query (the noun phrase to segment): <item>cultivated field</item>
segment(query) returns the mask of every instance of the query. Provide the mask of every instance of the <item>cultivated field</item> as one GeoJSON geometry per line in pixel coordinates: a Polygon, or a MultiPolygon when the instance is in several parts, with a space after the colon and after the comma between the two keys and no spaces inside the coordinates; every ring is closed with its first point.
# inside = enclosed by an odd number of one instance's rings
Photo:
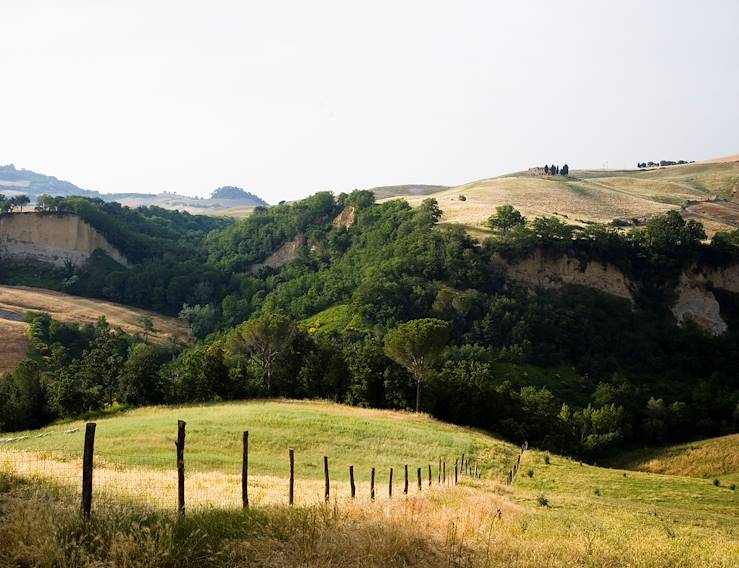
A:
{"type": "Polygon", "coordinates": [[[520,471],[512,487],[501,483],[519,448],[477,431],[453,426],[411,413],[356,409],[328,403],[270,401],[173,408],[146,408],[99,420],[96,442],[95,496],[117,484],[120,492],[116,500],[112,491],[93,512],[93,522],[82,529],[75,495],[79,477],[82,431],[63,433],[81,426],[75,422],[30,433],[29,438],[4,444],[0,452],[0,518],[0,563],[9,558],[22,565],[106,565],[321,566],[720,566],[736,566],[739,561],[739,499],[736,492],[707,480],[601,468],[533,450],[524,453],[520,471]],[[174,487],[174,443],[177,417],[187,421],[185,464],[188,507],[185,520],[176,520],[174,492],[158,498],[165,483],[174,487]],[[438,486],[436,475],[439,457],[449,463],[463,452],[482,467],[482,479],[461,476],[459,485],[438,486]],[[240,512],[241,430],[250,430],[250,487],[253,497],[251,510],[240,512]],[[287,508],[288,447],[296,448],[296,508],[287,508]],[[332,487],[330,504],[323,505],[322,456],[329,456],[332,487]],[[418,491],[413,473],[430,462],[434,471],[433,485],[418,491]],[[37,461],[42,465],[33,484],[18,484],[23,464],[37,461]],[[233,498],[230,510],[208,510],[214,494],[233,498]],[[349,499],[348,465],[356,467],[358,499],[349,499]],[[369,500],[369,467],[377,467],[376,500],[369,500]],[[409,495],[402,495],[402,466],[412,466],[409,495]],[[395,491],[391,499],[386,493],[390,466],[395,469],[395,491]],[[66,460],[57,459],[60,446],[71,450],[66,460]],[[127,501],[126,509],[114,506],[127,501]]]}
{"type": "Polygon", "coordinates": [[[138,309],[100,300],[72,296],[59,292],[35,288],[10,286],[0,286],[0,372],[12,370],[18,362],[25,357],[27,350],[26,330],[28,326],[19,320],[26,311],[48,312],[53,318],[64,322],[87,323],[94,324],[100,316],[105,316],[111,326],[120,328],[129,333],[144,332],[139,319],[145,315],[150,316],[154,324],[154,329],[150,336],[154,341],[166,341],[173,337],[185,338],[188,334],[188,327],[179,320],[138,309]]]}
{"type": "MultiPolygon", "coordinates": [[[[573,170],[570,177],[554,176],[533,177],[520,173],[473,182],[433,194],[444,212],[442,222],[462,224],[479,229],[498,205],[511,204],[528,217],[555,215],[574,224],[589,222],[607,223],[616,218],[627,220],[644,219],[671,209],[680,209],[685,206],[684,215],[703,221],[709,234],[722,230],[733,230],[739,227],[739,161],[732,160],[724,162],[699,163],[646,170],[573,170]],[[467,199],[459,200],[461,194],[467,199]]],[[[426,196],[403,196],[412,205],[418,205],[426,196]]]]}
{"type": "Polygon", "coordinates": [[[719,479],[722,483],[734,483],[739,482],[739,434],[725,436],[663,448],[639,450],[627,453],[614,460],[613,464],[621,468],[662,474],[686,476],[701,478],[719,479]]]}

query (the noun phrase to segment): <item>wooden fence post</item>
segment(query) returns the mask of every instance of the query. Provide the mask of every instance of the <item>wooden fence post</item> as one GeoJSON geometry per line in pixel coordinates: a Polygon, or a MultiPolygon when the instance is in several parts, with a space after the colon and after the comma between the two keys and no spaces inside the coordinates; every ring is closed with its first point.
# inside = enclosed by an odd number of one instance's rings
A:
{"type": "Polygon", "coordinates": [[[418,491],[420,492],[422,489],[422,480],[421,469],[419,466],[417,469],[417,475],[418,491]]]}
{"type": "Polygon", "coordinates": [[[177,456],[178,491],[178,503],[177,510],[179,515],[184,515],[185,511],[185,475],[184,460],[185,438],[185,432],[186,422],[178,419],[178,435],[176,444],[177,456]]]}
{"type": "Polygon", "coordinates": [[[290,476],[289,477],[289,504],[291,507],[294,503],[294,449],[289,447],[290,476]]]}
{"type": "Polygon", "coordinates": [[[455,459],[454,478],[454,485],[457,485],[458,467],[458,460],[455,459]]]}
{"type": "Polygon", "coordinates": [[[375,469],[374,466],[371,470],[371,500],[373,500],[374,502],[375,496],[375,469]]]}
{"type": "Polygon", "coordinates": [[[442,463],[442,481],[445,485],[446,483],[446,463],[444,460],[442,463]]]}
{"type": "Polygon", "coordinates": [[[92,482],[93,472],[94,442],[96,423],[87,423],[86,425],[83,456],[83,466],[81,511],[84,517],[90,517],[92,501],[92,482]]]}
{"type": "Polygon", "coordinates": [[[393,469],[392,467],[390,468],[389,477],[388,494],[390,498],[392,497],[393,483],[393,469]]]}
{"type": "Polygon", "coordinates": [[[404,486],[404,490],[403,493],[406,494],[408,493],[408,466],[406,463],[405,468],[404,486]]]}
{"type": "Polygon", "coordinates": [[[432,484],[432,475],[431,464],[428,464],[428,484],[430,488],[432,484]]]}
{"type": "Polygon", "coordinates": [[[355,497],[355,489],[354,474],[354,470],[353,465],[349,465],[350,482],[351,498],[354,499],[355,497]]]}
{"type": "Polygon", "coordinates": [[[438,484],[441,484],[442,480],[442,461],[440,457],[439,461],[438,470],[438,484]]]}
{"type": "Polygon", "coordinates": [[[327,502],[329,501],[330,489],[329,472],[328,461],[328,457],[324,455],[324,463],[325,485],[325,501],[327,502]]]}
{"type": "Polygon", "coordinates": [[[244,430],[243,435],[243,448],[242,471],[242,505],[244,509],[249,509],[248,488],[248,448],[249,432],[244,430]]]}
{"type": "Polygon", "coordinates": [[[461,474],[464,470],[465,466],[465,453],[462,453],[460,465],[460,472],[461,474]]]}

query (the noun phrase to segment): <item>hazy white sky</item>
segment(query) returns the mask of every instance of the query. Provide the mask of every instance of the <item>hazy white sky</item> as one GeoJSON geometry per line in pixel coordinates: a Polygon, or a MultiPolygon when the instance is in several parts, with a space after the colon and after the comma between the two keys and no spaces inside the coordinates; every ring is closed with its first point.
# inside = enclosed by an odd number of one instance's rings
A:
{"type": "Polygon", "coordinates": [[[739,153],[739,0],[666,1],[365,1],[208,1],[0,0],[0,164],[11,163],[105,192],[168,190],[203,196],[219,185],[239,185],[275,203],[325,189],[336,191],[404,183],[456,184],[553,161],[577,167],[624,166],[651,159],[699,159],[739,153]]]}

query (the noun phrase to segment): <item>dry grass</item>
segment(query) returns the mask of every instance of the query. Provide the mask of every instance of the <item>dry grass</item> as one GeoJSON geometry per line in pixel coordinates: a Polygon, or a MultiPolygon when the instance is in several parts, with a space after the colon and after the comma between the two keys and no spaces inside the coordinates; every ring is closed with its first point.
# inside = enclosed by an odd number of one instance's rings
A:
{"type": "Polygon", "coordinates": [[[0,373],[12,371],[19,362],[24,359],[28,350],[27,325],[22,322],[0,319],[0,373]]]}
{"type": "Polygon", "coordinates": [[[719,478],[739,481],[739,433],[726,436],[663,448],[640,450],[626,454],[614,461],[619,467],[653,473],[704,478],[719,478]]]}
{"type": "Polygon", "coordinates": [[[83,522],[77,514],[80,468],[77,450],[63,460],[37,444],[62,446],[68,438],[79,451],[79,434],[58,434],[17,442],[0,453],[0,518],[0,566],[290,566],[483,566],[530,567],[549,566],[732,567],[739,564],[737,492],[705,480],[605,469],[532,450],[523,455],[522,472],[532,469],[532,477],[521,474],[511,488],[499,484],[503,471],[512,464],[515,447],[477,432],[406,413],[356,409],[326,403],[271,402],[168,409],[151,408],[99,421],[100,450],[94,477],[95,505],[92,522],[83,522]],[[383,456],[369,447],[411,455],[420,463],[429,444],[425,435],[456,447],[482,446],[495,450],[475,455],[490,476],[479,480],[461,477],[459,486],[425,486],[419,495],[412,475],[409,495],[403,496],[398,473],[393,499],[387,497],[386,476],[378,476],[376,501],[369,500],[367,463],[381,463],[383,456]],[[284,426],[292,429],[299,448],[320,445],[320,455],[343,456],[345,463],[361,464],[356,500],[351,501],[346,476],[332,475],[331,502],[322,504],[323,481],[301,462],[296,483],[296,507],[288,508],[284,426]],[[198,438],[209,438],[214,449],[229,445],[214,420],[230,431],[238,424],[254,428],[255,475],[250,476],[251,510],[240,511],[239,465],[199,461],[198,438]],[[178,520],[175,514],[173,427],[165,458],[143,448],[148,436],[156,436],[157,420],[170,425],[173,413],[189,413],[186,473],[187,516],[178,520]],[[105,443],[125,436],[135,451],[151,456],[148,464],[114,460],[105,443]],[[547,506],[541,506],[539,496],[546,496],[547,506]],[[33,481],[21,484],[17,476],[33,481]]]}
{"type": "MultiPolygon", "coordinates": [[[[734,203],[712,203],[695,209],[691,214],[705,223],[709,235],[721,230],[732,230],[739,225],[739,212],[734,205],[739,199],[739,162],[729,160],[660,168],[652,170],[603,170],[573,171],[571,179],[559,176],[545,177],[534,177],[518,174],[477,181],[433,194],[444,212],[442,222],[463,224],[473,228],[480,228],[498,205],[511,204],[528,217],[555,215],[572,223],[596,222],[607,223],[615,218],[642,219],[673,209],[677,209],[691,201],[703,201],[717,195],[734,203]],[[459,195],[465,195],[466,201],[459,201],[459,195]]],[[[412,205],[417,205],[427,196],[402,196],[412,205]]]]}
{"type": "MultiPolygon", "coordinates": [[[[120,328],[129,333],[143,333],[143,328],[139,320],[144,315],[149,316],[154,324],[154,330],[149,336],[156,342],[164,342],[172,338],[184,338],[188,336],[188,326],[175,318],[167,317],[151,312],[100,300],[77,297],[58,292],[36,288],[2,285],[0,289],[0,313],[13,314],[19,317],[28,311],[47,312],[56,320],[83,324],[94,324],[100,316],[105,316],[111,326],[120,328]]],[[[26,356],[28,345],[26,337],[27,324],[21,322],[4,319],[0,315],[0,372],[10,371],[26,356]]]]}

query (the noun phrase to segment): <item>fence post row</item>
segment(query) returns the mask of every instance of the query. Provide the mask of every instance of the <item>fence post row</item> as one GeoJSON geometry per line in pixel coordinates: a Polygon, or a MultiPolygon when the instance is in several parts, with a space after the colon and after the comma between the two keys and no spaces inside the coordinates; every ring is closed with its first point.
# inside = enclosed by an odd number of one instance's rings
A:
{"type": "Polygon", "coordinates": [[[289,447],[290,476],[289,481],[289,504],[291,507],[294,503],[294,449],[289,447]]]}
{"type": "Polygon", "coordinates": [[[82,488],[81,511],[84,517],[90,517],[92,502],[92,485],[93,469],[94,443],[96,423],[87,423],[86,425],[83,456],[83,467],[82,488]]]}
{"type": "Polygon", "coordinates": [[[248,488],[248,446],[249,432],[244,430],[243,435],[243,449],[242,472],[242,505],[244,509],[249,509],[248,488]]]}
{"type": "Polygon", "coordinates": [[[176,444],[177,454],[178,491],[178,514],[184,515],[185,511],[185,477],[184,460],[185,438],[185,432],[186,422],[178,419],[178,435],[176,444]]]}
{"type": "MultiPolygon", "coordinates": [[[[86,424],[83,458],[81,512],[83,516],[90,517],[92,503],[94,456],[94,446],[96,423],[92,422],[86,424]]],[[[176,447],[178,489],[177,494],[177,512],[182,516],[185,512],[185,473],[184,458],[186,431],[186,422],[178,419],[178,429],[176,447]]],[[[248,481],[249,455],[249,430],[243,432],[242,481],[242,505],[244,509],[249,509],[248,481]]],[[[463,452],[461,460],[455,458],[454,484],[458,484],[458,474],[466,471],[476,478],[481,476],[477,463],[471,464],[463,452]]],[[[294,449],[289,447],[290,476],[289,481],[289,506],[294,505],[295,463],[294,449]]],[[[511,485],[519,469],[522,455],[529,447],[525,441],[516,461],[506,477],[506,484],[511,485]]],[[[330,482],[328,456],[324,456],[325,498],[326,503],[330,500],[330,482]]],[[[439,459],[438,482],[446,484],[446,461],[439,459]]],[[[354,465],[349,465],[351,498],[355,499],[356,491],[354,465]]],[[[371,470],[370,499],[375,500],[375,467],[371,470]]],[[[408,464],[404,464],[404,494],[408,494],[409,481],[408,464]]],[[[392,498],[394,469],[390,466],[388,486],[388,496],[392,498]]],[[[417,467],[417,480],[418,492],[422,491],[422,467],[417,467]]],[[[432,487],[432,466],[428,463],[428,486],[432,487]]]]}

